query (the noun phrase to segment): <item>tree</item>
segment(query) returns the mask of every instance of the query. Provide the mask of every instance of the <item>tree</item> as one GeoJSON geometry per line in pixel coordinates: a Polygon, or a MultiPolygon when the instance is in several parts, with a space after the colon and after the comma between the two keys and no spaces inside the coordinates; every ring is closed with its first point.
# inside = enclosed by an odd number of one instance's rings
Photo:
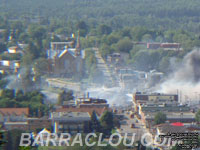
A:
{"type": "Polygon", "coordinates": [[[2,97],[7,98],[13,99],[15,96],[15,90],[13,89],[4,89],[1,94],[2,97]]]}
{"type": "Polygon", "coordinates": [[[195,116],[195,119],[197,123],[200,123],[200,109],[199,109],[195,116]]]}
{"type": "Polygon", "coordinates": [[[103,24],[104,25],[100,25],[98,28],[98,33],[101,35],[106,34],[110,34],[112,32],[112,28],[110,26],[103,24]]]}
{"type": "Polygon", "coordinates": [[[157,124],[166,123],[164,122],[168,119],[167,118],[166,114],[162,113],[163,112],[159,112],[155,115],[154,120],[154,122],[157,126],[157,124]]]}
{"type": "Polygon", "coordinates": [[[34,66],[36,74],[36,76],[40,76],[39,77],[46,74],[48,70],[47,71],[48,67],[48,60],[44,58],[40,58],[42,57],[39,58],[35,61],[34,66]]]}
{"type": "Polygon", "coordinates": [[[6,44],[2,43],[0,43],[0,53],[2,53],[6,51],[7,49],[7,48],[6,44]]]}
{"type": "Polygon", "coordinates": [[[32,71],[31,69],[25,69],[24,72],[26,73],[22,74],[21,75],[21,84],[23,91],[28,92],[26,91],[31,91],[34,87],[34,83],[32,71]]]}
{"type": "Polygon", "coordinates": [[[129,53],[133,46],[133,44],[129,38],[127,37],[119,41],[118,42],[116,46],[116,48],[119,49],[117,50],[121,52],[125,52],[129,53]]]}
{"type": "Polygon", "coordinates": [[[94,110],[91,116],[91,127],[92,131],[96,132],[100,132],[100,123],[99,122],[95,111],[94,110]]]}
{"type": "Polygon", "coordinates": [[[16,101],[23,101],[25,97],[24,98],[24,94],[23,90],[19,90],[21,89],[17,90],[16,95],[16,101]]]}
{"type": "Polygon", "coordinates": [[[102,132],[107,135],[110,135],[113,128],[114,128],[113,113],[108,111],[105,111],[102,116],[100,120],[101,128],[102,126],[102,132]]]}
{"type": "MultiPolygon", "coordinates": [[[[5,144],[8,142],[5,140],[5,132],[1,130],[0,131],[0,147],[5,144]]],[[[1,127],[0,126],[0,128],[1,128],[1,127]]]]}
{"type": "Polygon", "coordinates": [[[80,37],[81,36],[86,36],[88,32],[88,28],[87,24],[83,21],[81,21],[77,23],[76,26],[77,30],[79,30],[80,37]]]}
{"type": "Polygon", "coordinates": [[[74,100],[73,91],[71,90],[67,91],[67,92],[64,90],[59,94],[58,99],[58,104],[61,105],[62,105],[64,101],[67,101],[74,100]]]}

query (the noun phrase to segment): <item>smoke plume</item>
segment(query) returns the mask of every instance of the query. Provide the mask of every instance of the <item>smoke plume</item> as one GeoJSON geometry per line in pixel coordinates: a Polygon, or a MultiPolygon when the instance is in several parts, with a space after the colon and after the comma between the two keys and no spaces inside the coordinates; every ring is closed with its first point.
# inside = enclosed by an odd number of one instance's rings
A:
{"type": "Polygon", "coordinates": [[[193,101],[199,101],[200,97],[200,50],[193,50],[193,51],[189,53],[184,57],[182,62],[180,65],[176,66],[176,70],[169,76],[167,80],[162,83],[159,88],[160,88],[159,92],[168,93],[177,93],[178,90],[179,92],[179,98],[182,102],[193,101]]]}

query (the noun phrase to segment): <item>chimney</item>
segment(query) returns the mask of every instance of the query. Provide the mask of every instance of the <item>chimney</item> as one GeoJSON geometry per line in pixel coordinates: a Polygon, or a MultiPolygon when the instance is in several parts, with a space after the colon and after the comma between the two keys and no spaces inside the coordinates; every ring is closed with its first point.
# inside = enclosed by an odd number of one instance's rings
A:
{"type": "Polygon", "coordinates": [[[89,100],[89,92],[87,92],[87,97],[89,100]]]}

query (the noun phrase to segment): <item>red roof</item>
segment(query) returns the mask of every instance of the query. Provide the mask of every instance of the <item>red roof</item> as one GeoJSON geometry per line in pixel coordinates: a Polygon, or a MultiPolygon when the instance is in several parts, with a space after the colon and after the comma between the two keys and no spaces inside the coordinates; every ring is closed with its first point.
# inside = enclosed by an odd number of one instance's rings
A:
{"type": "Polygon", "coordinates": [[[180,122],[174,122],[176,123],[171,123],[171,125],[176,126],[184,126],[184,124],[180,122]]]}
{"type": "Polygon", "coordinates": [[[0,108],[0,113],[3,115],[14,115],[19,116],[24,115],[28,116],[29,114],[29,108],[0,108]]]}

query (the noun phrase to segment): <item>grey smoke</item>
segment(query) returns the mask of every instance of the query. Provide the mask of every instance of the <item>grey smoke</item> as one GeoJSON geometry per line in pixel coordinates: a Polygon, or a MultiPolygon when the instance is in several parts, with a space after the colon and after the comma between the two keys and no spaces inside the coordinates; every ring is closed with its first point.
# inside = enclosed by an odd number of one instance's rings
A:
{"type": "Polygon", "coordinates": [[[169,93],[177,93],[177,91],[181,91],[182,94],[181,97],[183,101],[192,100],[198,100],[200,97],[200,54],[200,50],[198,50],[196,49],[187,54],[183,59],[182,63],[178,65],[177,64],[173,64],[176,66],[176,70],[172,73],[169,76],[160,86],[158,91],[160,92],[169,93]]]}
{"type": "Polygon", "coordinates": [[[190,82],[194,84],[198,84],[200,80],[200,50],[194,50],[188,54],[184,57],[182,65],[181,65],[175,73],[175,76],[174,76],[177,81],[181,81],[190,82]]]}

